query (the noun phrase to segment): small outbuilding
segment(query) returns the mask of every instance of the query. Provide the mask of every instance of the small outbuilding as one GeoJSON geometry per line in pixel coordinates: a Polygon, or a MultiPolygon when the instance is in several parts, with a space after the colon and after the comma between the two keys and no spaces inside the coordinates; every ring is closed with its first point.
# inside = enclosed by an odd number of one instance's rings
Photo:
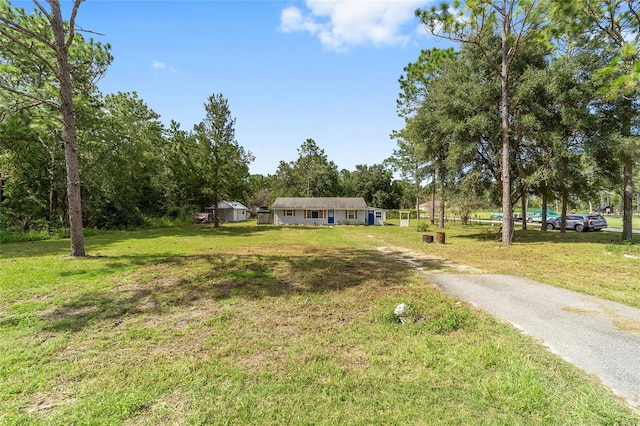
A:
{"type": "MultiPolygon", "coordinates": [[[[219,217],[222,221],[227,222],[238,222],[248,220],[250,217],[250,210],[245,206],[242,203],[234,201],[230,202],[222,200],[218,204],[218,211],[219,217]]],[[[206,207],[205,211],[209,213],[214,213],[216,206],[206,207]]]]}
{"type": "Polygon", "coordinates": [[[257,223],[258,225],[265,224],[273,224],[274,222],[274,216],[272,211],[266,208],[260,208],[256,210],[257,218],[257,223]]]}

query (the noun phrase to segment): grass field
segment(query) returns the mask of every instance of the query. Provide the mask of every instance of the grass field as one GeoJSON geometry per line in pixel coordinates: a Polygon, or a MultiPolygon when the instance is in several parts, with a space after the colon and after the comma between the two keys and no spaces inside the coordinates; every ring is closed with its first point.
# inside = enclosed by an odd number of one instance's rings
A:
{"type": "Polygon", "coordinates": [[[640,272],[640,246],[620,243],[618,234],[517,232],[514,245],[504,248],[495,238],[495,229],[487,225],[445,228],[447,245],[425,244],[415,228],[386,227],[259,227],[247,222],[216,229],[193,226],[142,231],[100,233],[86,238],[88,259],[70,260],[67,240],[4,244],[0,249],[0,424],[342,424],[629,425],[640,424],[640,418],[594,380],[556,357],[525,335],[439,292],[403,264],[381,253],[381,247],[403,248],[425,256],[424,268],[448,269],[445,259],[488,272],[512,273],[639,306],[637,277],[640,272]],[[398,303],[409,303],[416,322],[401,325],[392,314],[398,303]]]}

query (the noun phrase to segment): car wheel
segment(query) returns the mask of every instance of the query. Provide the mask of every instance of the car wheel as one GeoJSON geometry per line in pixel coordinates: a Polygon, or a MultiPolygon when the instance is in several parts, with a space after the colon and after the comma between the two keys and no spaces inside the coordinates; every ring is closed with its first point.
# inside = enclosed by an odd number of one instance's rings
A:
{"type": "Polygon", "coordinates": [[[555,230],[555,226],[551,223],[547,223],[546,228],[548,230],[555,230]]]}
{"type": "Polygon", "coordinates": [[[584,229],[584,225],[580,224],[578,224],[575,226],[575,230],[578,232],[583,232],[585,228],[584,229]]]}

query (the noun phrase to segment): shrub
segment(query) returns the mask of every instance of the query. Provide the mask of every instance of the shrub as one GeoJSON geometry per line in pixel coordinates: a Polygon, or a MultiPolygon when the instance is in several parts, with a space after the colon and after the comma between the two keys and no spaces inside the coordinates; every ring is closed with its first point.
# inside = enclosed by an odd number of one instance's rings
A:
{"type": "Polygon", "coordinates": [[[417,226],[417,231],[420,232],[424,232],[428,230],[429,228],[429,227],[428,223],[424,221],[420,221],[417,226]]]}

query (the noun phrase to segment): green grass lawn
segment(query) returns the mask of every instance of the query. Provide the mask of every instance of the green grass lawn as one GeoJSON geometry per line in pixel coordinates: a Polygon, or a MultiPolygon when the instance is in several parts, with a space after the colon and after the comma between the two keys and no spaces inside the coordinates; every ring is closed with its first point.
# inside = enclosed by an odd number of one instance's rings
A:
{"type": "MultiPolygon", "coordinates": [[[[438,291],[403,264],[381,254],[379,247],[404,247],[427,257],[447,259],[489,272],[512,273],[638,305],[637,284],[619,282],[640,272],[637,259],[638,246],[620,243],[617,234],[517,232],[514,245],[503,248],[489,225],[445,228],[447,245],[425,244],[415,228],[386,227],[293,227],[257,226],[245,223],[213,229],[205,225],[142,231],[100,233],[86,238],[88,259],[70,260],[68,240],[5,244],[0,249],[0,424],[358,424],[525,425],[570,424],[583,425],[640,424],[640,418],[595,380],[552,355],[532,339],[438,291]],[[398,303],[409,303],[417,321],[400,325],[392,315],[398,303]]],[[[443,264],[426,261],[426,268],[441,269],[443,264]]]]}
{"type": "MultiPolygon", "coordinates": [[[[623,222],[621,214],[606,214],[602,216],[604,216],[607,221],[608,227],[613,228],[623,228],[623,222]]],[[[499,211],[500,209],[495,210],[489,211],[490,210],[476,212],[471,215],[471,219],[480,219],[487,220],[491,219],[491,211],[499,211]]],[[[633,229],[640,229],[640,216],[638,213],[634,213],[632,220],[632,225],[633,229]]]]}
{"type": "MultiPolygon", "coordinates": [[[[607,221],[608,227],[622,229],[623,225],[623,220],[622,216],[618,215],[604,215],[607,221]]],[[[632,221],[632,229],[640,229],[640,216],[634,214],[632,221]]]]}
{"type": "MultiPolygon", "coordinates": [[[[528,231],[521,231],[521,224],[516,224],[513,245],[505,247],[498,240],[499,223],[463,226],[447,223],[445,230],[447,245],[423,244],[421,238],[422,233],[417,233],[414,228],[405,228],[405,232],[396,232],[397,226],[385,227],[385,240],[408,247],[414,250],[475,267],[489,273],[512,274],[634,306],[640,308],[640,244],[621,241],[621,232],[593,232],[579,233],[569,230],[564,234],[557,230],[541,232],[539,224],[528,224],[528,231]]],[[[434,235],[440,230],[432,225],[425,233],[434,235]]]]}

